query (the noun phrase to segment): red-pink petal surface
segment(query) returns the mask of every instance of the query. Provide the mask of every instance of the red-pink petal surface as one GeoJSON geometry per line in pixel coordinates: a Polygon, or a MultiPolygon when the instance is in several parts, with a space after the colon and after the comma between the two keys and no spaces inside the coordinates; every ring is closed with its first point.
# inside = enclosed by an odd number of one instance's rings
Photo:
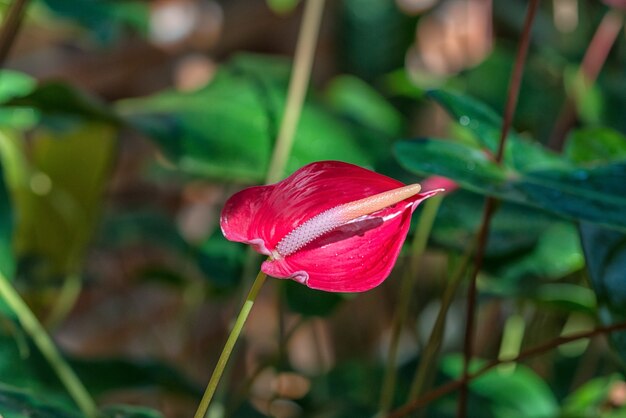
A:
{"type": "MultiPolygon", "coordinates": [[[[282,181],[273,185],[248,188],[232,196],[227,202],[222,212],[221,223],[222,231],[227,239],[252,244],[258,252],[270,255],[282,238],[305,221],[330,208],[403,186],[401,182],[348,163],[333,161],[310,163],[282,181]]],[[[348,224],[315,240],[293,254],[277,260],[265,261],[261,270],[274,277],[293,278],[319,290],[354,292],[367,290],[377,285],[387,277],[395,261],[408,231],[411,214],[418,202],[437,192],[417,195],[356,222],[348,224]]]]}
{"type": "Polygon", "coordinates": [[[437,193],[437,191],[422,195],[418,195],[416,199],[406,200],[392,207],[379,212],[361,221],[349,224],[320,238],[294,254],[283,259],[263,262],[262,270],[270,276],[282,278],[292,278],[314,289],[337,292],[360,292],[369,290],[377,286],[388,277],[396,261],[408,231],[412,212],[420,201],[437,193]]]}

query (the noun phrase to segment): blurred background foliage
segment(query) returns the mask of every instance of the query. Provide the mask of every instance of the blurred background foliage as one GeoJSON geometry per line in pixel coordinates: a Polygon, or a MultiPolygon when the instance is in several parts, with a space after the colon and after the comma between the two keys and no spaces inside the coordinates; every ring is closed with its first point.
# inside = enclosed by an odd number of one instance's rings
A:
{"type": "MultiPolygon", "coordinates": [[[[243,246],[224,240],[218,226],[219,211],[227,197],[244,186],[263,183],[283,112],[302,8],[298,0],[30,0],[0,78],[0,272],[11,281],[52,335],[107,417],[189,417],[193,413],[257,263],[243,246]]],[[[491,230],[480,285],[476,355],[483,359],[506,358],[554,337],[626,320],[626,37],[622,26],[624,1],[554,0],[542,2],[532,31],[531,48],[518,107],[501,166],[489,157],[497,148],[503,105],[526,4],[523,0],[331,0],[325,10],[312,78],[285,175],[312,161],[330,159],[351,162],[412,183],[434,174],[449,177],[461,187],[444,198],[420,266],[417,286],[399,342],[394,406],[405,404],[446,290],[478,227],[485,195],[501,199],[491,230]],[[595,75],[580,67],[587,50],[599,68],[595,75]],[[592,43],[598,27],[615,35],[609,42],[592,43]]],[[[245,335],[222,384],[211,417],[362,417],[376,414],[402,272],[411,254],[402,255],[392,276],[381,287],[362,295],[323,294],[290,282],[271,281],[265,288],[246,326],[245,335]]],[[[522,363],[499,366],[471,383],[471,417],[626,417],[626,331],[607,338],[577,340],[522,363]]],[[[4,417],[77,417],[81,415],[10,309],[0,300],[0,414],[4,417]]],[[[441,384],[460,374],[465,302],[461,292],[450,303],[438,357],[426,386],[441,384]]],[[[455,417],[455,395],[436,400],[416,416],[455,417]]],[[[5,19],[14,3],[0,2],[0,15],[5,19]]]]}

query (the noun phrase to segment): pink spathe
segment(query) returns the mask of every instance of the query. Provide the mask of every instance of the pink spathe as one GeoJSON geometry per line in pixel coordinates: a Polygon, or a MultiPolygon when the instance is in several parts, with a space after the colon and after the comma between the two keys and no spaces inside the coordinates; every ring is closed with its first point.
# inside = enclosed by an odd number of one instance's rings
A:
{"type": "Polygon", "coordinates": [[[273,277],[293,279],[315,289],[333,292],[359,292],[368,290],[378,285],[387,278],[397,258],[408,231],[412,213],[420,202],[443,190],[438,189],[419,194],[419,185],[407,186],[396,180],[351,164],[335,161],[324,161],[306,165],[284,180],[272,185],[252,187],[235,194],[226,202],[220,221],[223,234],[227,239],[252,245],[256,251],[271,257],[261,267],[262,271],[273,277]]]}

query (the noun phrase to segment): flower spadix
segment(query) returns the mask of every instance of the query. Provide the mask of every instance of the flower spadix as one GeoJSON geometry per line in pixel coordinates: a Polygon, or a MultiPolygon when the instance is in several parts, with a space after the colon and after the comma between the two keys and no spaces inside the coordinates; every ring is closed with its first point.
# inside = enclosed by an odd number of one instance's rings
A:
{"type": "Polygon", "coordinates": [[[380,284],[389,274],[396,260],[408,231],[411,215],[421,201],[437,193],[442,189],[420,193],[420,184],[405,185],[398,181],[354,165],[335,161],[310,163],[284,180],[273,185],[248,188],[232,196],[227,202],[222,212],[221,227],[226,239],[250,244],[259,252],[271,257],[262,264],[262,271],[273,277],[293,279],[315,289],[339,292],[356,292],[368,290],[380,284]]]}

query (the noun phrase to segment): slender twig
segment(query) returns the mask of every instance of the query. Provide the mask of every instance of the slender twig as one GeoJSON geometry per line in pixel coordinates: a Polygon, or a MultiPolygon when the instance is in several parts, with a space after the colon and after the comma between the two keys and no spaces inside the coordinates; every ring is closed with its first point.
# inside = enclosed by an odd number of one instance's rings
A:
{"type": "Polygon", "coordinates": [[[463,387],[472,380],[477,378],[483,375],[492,369],[502,364],[514,362],[519,362],[552,350],[557,347],[571,342],[594,337],[619,331],[626,331],[626,321],[608,326],[601,326],[589,331],[580,332],[565,336],[560,336],[547,342],[526,350],[514,357],[503,359],[499,359],[493,360],[485,364],[476,371],[460,379],[451,381],[426,393],[421,397],[407,404],[387,415],[387,418],[401,418],[411,413],[417,409],[432,402],[441,397],[463,387]]]}
{"type": "Polygon", "coordinates": [[[381,391],[379,410],[380,415],[387,413],[392,404],[397,372],[396,358],[400,335],[405,324],[418,273],[419,263],[427,244],[440,204],[443,199],[441,194],[426,201],[412,242],[408,268],[404,272],[399,294],[399,301],[395,313],[392,325],[390,344],[383,383],[381,391]]]}
{"type": "MultiPolygon", "coordinates": [[[[609,10],[605,15],[600,23],[587,48],[580,66],[576,82],[579,78],[583,80],[586,88],[590,88],[594,84],[623,25],[623,14],[615,10],[609,10]]],[[[569,130],[576,121],[576,113],[575,98],[568,95],[560,111],[551,135],[549,144],[550,148],[557,150],[561,150],[566,135],[569,130]]]]}
{"type": "Polygon", "coordinates": [[[439,352],[445,329],[447,314],[454,298],[456,291],[466,274],[468,265],[475,247],[475,242],[467,247],[447,284],[441,300],[441,305],[434,325],[423,353],[420,357],[419,365],[415,373],[413,381],[409,393],[408,401],[411,401],[417,398],[423,391],[427,381],[428,381],[436,364],[436,358],[439,352]]]}
{"type": "Polygon", "coordinates": [[[0,272],[0,296],[14,312],[19,322],[41,352],[82,412],[86,417],[93,418],[97,417],[97,408],[95,403],[82,383],[54,345],[54,343],[41,324],[30,309],[4,275],[0,272]]]}
{"type": "MultiPolygon", "coordinates": [[[[463,369],[463,382],[459,396],[457,414],[457,418],[465,418],[467,414],[467,407],[468,395],[467,378],[469,374],[469,367],[473,349],[477,287],[477,277],[481,268],[490,228],[491,220],[496,208],[496,199],[489,197],[486,201],[483,213],[482,221],[478,236],[478,243],[475,256],[474,268],[471,275],[468,289],[465,333],[463,351],[464,356],[463,369]]],[[[505,152],[506,140],[516,108],[527,54],[530,40],[530,32],[539,2],[539,0],[531,0],[528,6],[526,16],[508,89],[499,144],[495,159],[497,163],[501,163],[505,152]]]]}
{"type": "Polygon", "coordinates": [[[273,183],[279,181],[282,177],[291,149],[310,77],[324,6],[324,0],[308,0],[306,3],[294,59],[294,66],[288,89],[288,93],[283,117],[265,183],[273,183]]]}
{"type": "Polygon", "coordinates": [[[193,418],[204,418],[208,409],[225,367],[230,357],[231,353],[240,334],[256,299],[266,278],[266,274],[260,271],[257,276],[249,292],[245,302],[241,309],[224,347],[201,401],[193,418]]]}
{"type": "Polygon", "coordinates": [[[26,7],[28,3],[28,0],[14,0],[8,10],[3,21],[0,31],[0,68],[4,67],[4,64],[12,47],[22,22],[26,7]]]}

